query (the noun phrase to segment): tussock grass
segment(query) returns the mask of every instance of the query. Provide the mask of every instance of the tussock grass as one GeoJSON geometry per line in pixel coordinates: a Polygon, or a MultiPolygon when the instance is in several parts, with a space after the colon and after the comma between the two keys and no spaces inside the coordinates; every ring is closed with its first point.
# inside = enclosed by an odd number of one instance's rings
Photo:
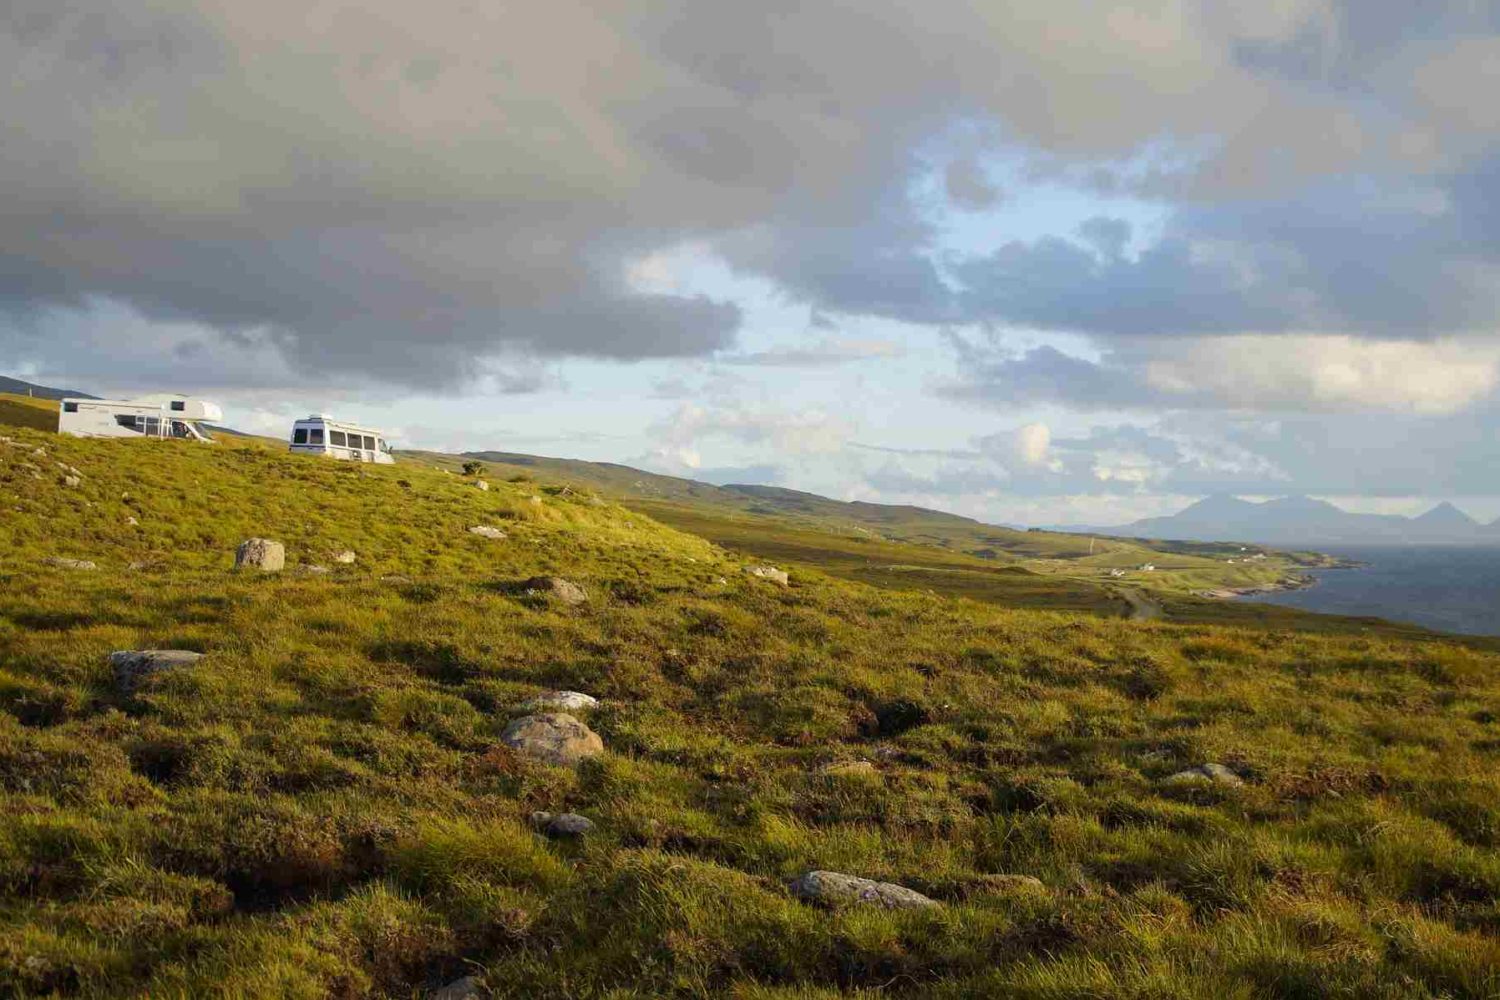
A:
{"type": "Polygon", "coordinates": [[[1102,998],[1291,997],[1489,997],[1500,991],[1500,678],[1500,657],[1479,643],[1429,637],[1136,622],[875,586],[799,567],[789,589],[746,576],[742,556],[578,490],[493,480],[490,492],[420,463],[371,468],[287,455],[255,443],[81,441],[20,429],[0,452],[0,996],[410,997],[476,971],[496,996],[824,998],[838,996],[1102,998]],[[553,687],[588,691],[604,701],[587,715],[609,752],[571,772],[528,763],[498,743],[525,699],[553,687]],[[923,911],[827,910],[791,897],[786,880],[813,867],[906,884],[943,903],[923,911]],[[120,692],[104,657],[115,648],[199,649],[205,659],[120,692]],[[233,546],[253,534],[286,543],[289,569],[269,576],[231,571],[233,546]],[[548,842],[528,822],[535,809],[583,812],[597,827],[583,842],[548,842]],[[1206,761],[1224,762],[1246,780],[1240,788],[1168,785],[1163,778],[1206,761]],[[580,582],[591,600],[574,608],[517,586],[546,573],[580,582]],[[51,556],[94,560],[94,572],[48,565],[51,556]],[[504,542],[469,535],[473,524],[503,525],[504,542]],[[56,461],[81,470],[81,486],[63,485],[56,461]],[[994,879],[1005,874],[1038,877],[1041,889],[994,879]]]}

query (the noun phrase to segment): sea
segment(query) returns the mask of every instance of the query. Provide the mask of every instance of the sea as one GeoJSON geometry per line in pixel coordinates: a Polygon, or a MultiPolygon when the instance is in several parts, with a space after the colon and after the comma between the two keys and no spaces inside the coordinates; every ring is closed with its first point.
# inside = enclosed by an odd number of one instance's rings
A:
{"type": "Polygon", "coordinates": [[[1363,564],[1357,568],[1310,571],[1318,583],[1304,590],[1251,595],[1247,599],[1322,613],[1378,617],[1447,632],[1480,635],[1500,635],[1500,546],[1487,548],[1437,547],[1331,547],[1307,546],[1363,564]]]}

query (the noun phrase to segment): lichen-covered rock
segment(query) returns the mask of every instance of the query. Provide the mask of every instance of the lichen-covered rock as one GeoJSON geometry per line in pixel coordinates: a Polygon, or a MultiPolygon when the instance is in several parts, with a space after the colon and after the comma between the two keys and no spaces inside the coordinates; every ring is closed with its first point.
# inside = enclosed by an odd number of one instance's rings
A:
{"type": "Polygon", "coordinates": [[[493,540],[502,540],[507,537],[506,533],[498,528],[486,525],[479,525],[468,528],[469,533],[493,540]]]}
{"type": "Polygon", "coordinates": [[[526,581],[523,586],[526,593],[551,596],[569,605],[580,605],[588,600],[587,592],[577,584],[560,577],[535,577],[526,581]]]}
{"type": "Polygon", "coordinates": [[[522,717],[511,722],[502,733],[501,742],[521,755],[544,763],[562,766],[575,766],[584,760],[604,753],[603,740],[586,725],[572,716],[564,713],[544,713],[522,717]]]}
{"type": "Polygon", "coordinates": [[[263,538],[251,538],[241,543],[236,551],[235,569],[252,569],[263,572],[279,572],[285,567],[285,549],[282,543],[263,538]]]}
{"type": "Polygon", "coordinates": [[[81,477],[74,475],[63,475],[61,481],[63,486],[71,488],[75,488],[81,485],[81,477]]]}
{"type": "Polygon", "coordinates": [[[832,871],[815,870],[807,872],[792,882],[791,891],[798,898],[818,901],[835,906],[856,904],[880,906],[891,909],[908,909],[938,906],[938,902],[914,890],[892,883],[877,881],[832,871]]]}
{"type": "Polygon", "coordinates": [[[761,579],[765,579],[783,586],[789,585],[789,576],[787,572],[768,565],[753,565],[745,568],[747,574],[761,579]]]}
{"type": "Polygon", "coordinates": [[[482,491],[489,491],[490,486],[486,480],[482,479],[477,479],[474,484],[474,487],[482,491]]]}
{"type": "Polygon", "coordinates": [[[165,650],[123,650],[110,653],[108,659],[113,671],[116,686],[123,691],[133,690],[143,678],[163,671],[192,665],[200,660],[204,654],[190,650],[169,649],[165,650]]]}
{"type": "Polygon", "coordinates": [[[334,562],[347,565],[354,564],[357,560],[357,554],[352,550],[344,550],[334,553],[332,557],[334,562]]]}
{"type": "Polygon", "coordinates": [[[1172,775],[1166,779],[1167,783],[1175,785],[1216,785],[1226,787],[1237,787],[1243,785],[1243,780],[1233,771],[1224,765],[1210,762],[1172,775]]]}
{"type": "Polygon", "coordinates": [[[546,692],[527,701],[521,705],[521,709],[532,712],[557,711],[568,712],[594,708],[599,703],[595,697],[579,692],[566,690],[546,692]]]}
{"type": "Polygon", "coordinates": [[[546,836],[556,839],[575,839],[583,837],[593,830],[594,826],[593,822],[582,815],[570,812],[558,814],[541,811],[532,814],[533,825],[546,836]]]}

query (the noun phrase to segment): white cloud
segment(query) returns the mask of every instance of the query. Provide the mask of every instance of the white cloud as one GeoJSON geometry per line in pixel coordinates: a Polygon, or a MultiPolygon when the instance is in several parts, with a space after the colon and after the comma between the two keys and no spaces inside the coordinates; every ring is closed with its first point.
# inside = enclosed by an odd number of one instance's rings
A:
{"type": "Polygon", "coordinates": [[[1492,394],[1500,377],[1500,346],[1495,337],[1471,341],[1449,340],[1430,342],[1366,340],[1345,335],[1250,335],[1162,341],[1152,345],[1156,355],[1143,366],[1145,383],[1167,395],[1161,401],[1170,407],[1173,396],[1208,396],[1226,407],[1269,410],[1280,409],[1406,411],[1421,414],[1449,414],[1492,394]]]}

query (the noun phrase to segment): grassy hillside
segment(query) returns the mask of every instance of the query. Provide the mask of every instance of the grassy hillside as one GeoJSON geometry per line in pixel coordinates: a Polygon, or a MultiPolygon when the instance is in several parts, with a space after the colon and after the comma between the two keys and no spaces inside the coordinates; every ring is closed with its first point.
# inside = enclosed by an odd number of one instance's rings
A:
{"type": "Polygon", "coordinates": [[[1242,546],[1205,543],[1161,543],[999,527],[952,514],[911,506],[839,501],[793,490],[762,486],[717,486],[616,465],[495,452],[456,456],[418,452],[411,457],[456,471],[467,461],[484,461],[496,476],[539,475],[556,482],[599,491],[632,508],[691,531],[767,557],[794,558],[876,585],[935,590],[1014,604],[1046,604],[1066,608],[1118,608],[1124,605],[1113,593],[1118,585],[1178,596],[1200,591],[1260,588],[1285,582],[1305,566],[1323,564],[1320,555],[1268,552],[1262,562],[1245,562],[1242,546]],[[871,563],[921,563],[921,576],[851,571],[871,563]],[[785,552],[790,536],[807,539],[816,553],[799,544],[797,552],[785,552]],[[1024,568],[1033,576],[993,573],[995,565],[1024,568]],[[912,558],[911,545],[942,551],[912,558]],[[904,551],[882,551],[879,542],[896,542],[904,551]],[[1111,570],[1126,571],[1125,581],[1111,576],[1111,570]],[[1138,571],[1146,563],[1156,567],[1150,572],[1138,571]],[[1056,578],[1050,584],[1036,575],[1056,578]]]}
{"type": "Polygon", "coordinates": [[[1142,622],[1024,609],[872,586],[797,568],[789,588],[745,575],[739,556],[583,492],[523,481],[483,491],[427,465],[353,466],[237,442],[81,441],[20,429],[0,451],[0,996],[417,997],[469,973],[500,997],[977,997],[1493,997],[1500,989],[1500,656],[1477,643],[1142,622]],[[602,698],[585,717],[607,750],[575,771],[532,762],[498,739],[525,699],[556,687],[602,698]],[[937,900],[929,909],[829,908],[794,897],[788,880],[812,868],[894,881],[937,900]],[[105,656],[126,648],[192,648],[204,659],[120,689],[105,656]],[[288,570],[255,576],[230,571],[234,544],[254,534],[286,542],[288,570]],[[581,812],[597,826],[579,843],[544,838],[527,819],[536,810],[581,812]],[[1245,780],[1241,787],[1172,784],[1168,775],[1207,762],[1224,763],[1245,780]],[[576,608],[521,587],[534,574],[566,576],[590,593],[576,608]],[[53,566],[52,557],[93,560],[94,571],[53,566]],[[469,534],[476,523],[503,527],[503,541],[469,534]]]}
{"type": "Polygon", "coordinates": [[[58,402],[20,395],[0,392],[0,425],[56,431],[58,423],[58,402]]]}

